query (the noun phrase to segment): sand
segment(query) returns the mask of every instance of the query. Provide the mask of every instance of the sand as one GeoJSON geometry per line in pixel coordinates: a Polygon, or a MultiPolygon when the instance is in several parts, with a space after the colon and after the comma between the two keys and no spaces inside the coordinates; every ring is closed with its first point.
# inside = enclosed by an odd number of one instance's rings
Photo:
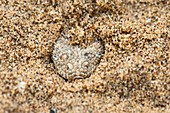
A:
{"type": "Polygon", "coordinates": [[[122,112],[131,113],[133,112],[138,113],[146,112],[153,113],[168,113],[170,110],[170,0],[125,0],[101,0],[54,0],[50,1],[42,0],[1,0],[0,3],[0,113],[31,113],[29,112],[42,113],[55,112],[62,113],[66,112],[73,113],[124,113],[122,112]],[[78,79],[69,82],[65,80],[58,75],[51,58],[53,47],[56,40],[61,32],[65,32],[70,37],[71,43],[86,46],[93,39],[98,38],[103,41],[105,48],[105,53],[99,65],[91,76],[85,79],[78,79]]]}

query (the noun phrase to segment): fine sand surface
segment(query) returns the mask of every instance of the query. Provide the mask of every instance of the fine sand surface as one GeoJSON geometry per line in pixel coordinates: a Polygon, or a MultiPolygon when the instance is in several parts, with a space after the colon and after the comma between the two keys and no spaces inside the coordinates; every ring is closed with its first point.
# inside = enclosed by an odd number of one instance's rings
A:
{"type": "Polygon", "coordinates": [[[47,113],[51,112],[66,113],[128,113],[170,113],[170,0],[50,0],[0,0],[0,113],[47,113]],[[85,47],[94,39],[101,39],[105,48],[105,52],[97,68],[89,78],[83,79],[77,79],[73,81],[66,81],[58,75],[51,58],[53,48],[56,40],[61,32],[70,37],[70,44],[76,44],[85,47]]]}

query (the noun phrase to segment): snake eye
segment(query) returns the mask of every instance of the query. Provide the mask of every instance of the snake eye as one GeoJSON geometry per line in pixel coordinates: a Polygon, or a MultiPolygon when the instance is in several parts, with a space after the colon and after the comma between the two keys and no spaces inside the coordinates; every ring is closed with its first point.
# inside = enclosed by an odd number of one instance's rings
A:
{"type": "Polygon", "coordinates": [[[84,54],[85,57],[89,59],[92,59],[94,56],[95,55],[89,52],[88,54],[88,52],[84,54]]]}
{"type": "Polygon", "coordinates": [[[57,55],[54,55],[51,57],[56,58],[57,58],[57,55]]]}

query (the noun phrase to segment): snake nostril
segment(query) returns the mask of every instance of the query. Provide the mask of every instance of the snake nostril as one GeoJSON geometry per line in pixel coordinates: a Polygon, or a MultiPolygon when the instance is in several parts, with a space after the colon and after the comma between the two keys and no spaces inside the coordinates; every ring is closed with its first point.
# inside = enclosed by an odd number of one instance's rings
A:
{"type": "Polygon", "coordinates": [[[60,57],[60,59],[64,61],[65,60],[69,58],[70,57],[66,54],[62,54],[60,57]]]}
{"type": "Polygon", "coordinates": [[[70,63],[68,63],[67,66],[68,69],[71,70],[73,69],[73,65],[70,63]]]}
{"type": "Polygon", "coordinates": [[[88,68],[89,64],[86,60],[85,62],[83,62],[81,67],[84,68],[88,68]]]}

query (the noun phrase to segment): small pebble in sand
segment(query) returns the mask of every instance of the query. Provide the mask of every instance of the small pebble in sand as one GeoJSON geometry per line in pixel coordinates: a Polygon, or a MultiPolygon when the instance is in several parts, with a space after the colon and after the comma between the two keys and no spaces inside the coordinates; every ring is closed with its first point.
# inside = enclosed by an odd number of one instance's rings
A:
{"type": "Polygon", "coordinates": [[[77,78],[86,78],[90,76],[94,71],[100,62],[101,57],[102,58],[104,51],[104,45],[99,41],[95,41],[91,44],[85,48],[82,48],[78,45],[72,45],[69,43],[69,39],[65,36],[61,35],[57,40],[54,46],[52,57],[55,67],[57,70],[59,75],[65,79],[68,80],[73,80],[77,78]]]}

